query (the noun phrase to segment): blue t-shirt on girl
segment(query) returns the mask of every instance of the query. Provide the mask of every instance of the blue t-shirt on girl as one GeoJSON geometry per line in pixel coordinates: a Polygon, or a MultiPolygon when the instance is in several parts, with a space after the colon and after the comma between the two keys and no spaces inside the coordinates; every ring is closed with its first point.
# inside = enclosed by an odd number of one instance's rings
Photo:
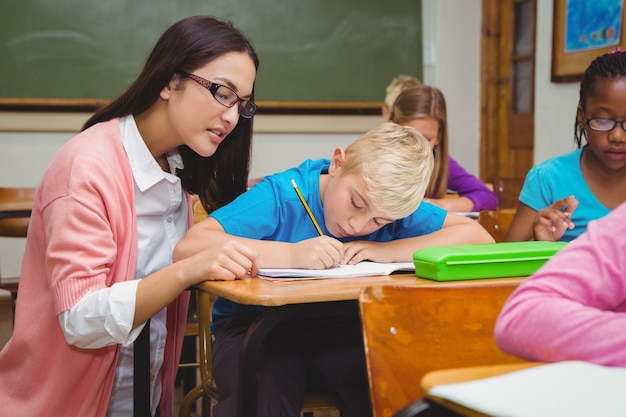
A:
{"type": "MultiPolygon", "coordinates": [[[[300,166],[266,177],[259,183],[227,205],[213,212],[211,216],[219,222],[228,234],[254,239],[289,242],[296,242],[315,237],[318,233],[310,219],[291,183],[293,178],[324,233],[330,235],[323,221],[324,216],[320,193],[320,175],[327,172],[330,162],[326,159],[304,161],[300,166]]],[[[446,216],[447,211],[423,201],[414,213],[387,225],[367,236],[341,238],[342,243],[357,239],[384,242],[397,239],[425,235],[441,229],[446,216]]],[[[243,308],[260,314],[265,308],[260,306],[243,306],[218,296],[214,305],[212,331],[215,332],[236,309],[243,308]]]]}
{"type": "Polygon", "coordinates": [[[562,198],[574,195],[580,203],[572,215],[571,219],[575,225],[574,229],[566,231],[560,241],[570,241],[577,237],[587,229],[588,223],[592,220],[598,219],[608,214],[610,210],[599,201],[587,185],[581,170],[580,161],[582,149],[578,149],[570,153],[552,158],[532,168],[527,175],[519,197],[519,201],[537,211],[545,208],[562,198]]]}

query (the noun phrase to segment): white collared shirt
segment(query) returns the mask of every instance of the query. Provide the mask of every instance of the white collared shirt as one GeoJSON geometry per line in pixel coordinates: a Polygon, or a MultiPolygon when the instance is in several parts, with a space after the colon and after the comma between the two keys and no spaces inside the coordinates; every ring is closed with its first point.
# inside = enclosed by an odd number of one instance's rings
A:
{"type": "MultiPolygon", "coordinates": [[[[180,180],[174,173],[177,168],[182,168],[182,159],[177,152],[167,156],[172,174],[162,170],[148,149],[139,133],[133,116],[120,118],[122,142],[128,156],[134,180],[135,205],[138,231],[138,258],[135,279],[117,283],[108,288],[88,293],[71,309],[60,314],[59,321],[67,339],[77,346],[83,348],[97,348],[113,344],[121,344],[112,392],[106,416],[133,416],[133,343],[144,326],[132,329],[135,312],[136,291],[139,280],[171,264],[174,246],[187,230],[187,207],[180,180]]],[[[162,365],[167,332],[166,325],[166,310],[163,309],[150,320],[151,370],[151,410],[153,416],[160,401],[162,389],[159,373],[162,365]]]]}

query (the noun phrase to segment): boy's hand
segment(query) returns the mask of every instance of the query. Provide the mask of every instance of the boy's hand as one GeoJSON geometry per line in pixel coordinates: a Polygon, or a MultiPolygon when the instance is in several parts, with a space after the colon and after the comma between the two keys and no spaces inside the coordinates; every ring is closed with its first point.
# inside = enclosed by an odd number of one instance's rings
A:
{"type": "Polygon", "coordinates": [[[385,249],[391,247],[381,242],[379,242],[360,240],[344,243],[344,255],[339,264],[347,264],[351,265],[356,264],[362,261],[367,260],[375,262],[386,263],[394,262],[394,254],[385,249]]]}
{"type": "Polygon", "coordinates": [[[571,216],[577,207],[579,203],[573,195],[559,200],[548,207],[537,212],[532,227],[535,240],[550,241],[558,241],[564,234],[567,229],[574,229],[574,224],[571,220],[571,216]]]}
{"type": "Polygon", "coordinates": [[[339,264],[344,252],[343,243],[336,239],[328,236],[321,236],[301,241],[293,244],[292,251],[291,264],[293,268],[316,269],[325,269],[333,267],[339,264]]]}

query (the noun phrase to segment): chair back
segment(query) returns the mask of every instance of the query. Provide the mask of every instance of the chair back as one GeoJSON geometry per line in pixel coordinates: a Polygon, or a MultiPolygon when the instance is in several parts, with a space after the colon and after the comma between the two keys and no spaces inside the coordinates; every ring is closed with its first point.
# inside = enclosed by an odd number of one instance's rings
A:
{"type": "Polygon", "coordinates": [[[460,367],[521,362],[522,360],[501,351],[496,344],[493,334],[496,319],[505,301],[520,281],[465,281],[461,283],[451,283],[404,286],[389,285],[365,288],[359,297],[371,398],[375,417],[390,416],[410,403],[423,397],[419,382],[426,373],[436,370],[460,367]]]}
{"type": "Polygon", "coordinates": [[[208,216],[207,212],[202,205],[201,201],[198,199],[194,200],[192,200],[193,202],[193,209],[194,223],[198,223],[204,219],[208,216]]]}
{"type": "MultiPolygon", "coordinates": [[[[10,218],[0,219],[0,237],[26,237],[28,227],[30,219],[27,217],[21,217],[17,218],[10,218]]],[[[33,200],[35,195],[35,188],[24,188],[0,187],[0,202],[8,202],[28,200],[33,200]]]]}
{"type": "Polygon", "coordinates": [[[489,232],[496,242],[504,242],[506,235],[515,215],[515,209],[504,209],[500,210],[483,210],[479,212],[478,222],[489,232]]]}
{"type": "Polygon", "coordinates": [[[524,183],[524,178],[510,177],[504,177],[496,176],[493,180],[493,190],[498,199],[498,209],[515,208],[518,206],[518,199],[524,183]]]}

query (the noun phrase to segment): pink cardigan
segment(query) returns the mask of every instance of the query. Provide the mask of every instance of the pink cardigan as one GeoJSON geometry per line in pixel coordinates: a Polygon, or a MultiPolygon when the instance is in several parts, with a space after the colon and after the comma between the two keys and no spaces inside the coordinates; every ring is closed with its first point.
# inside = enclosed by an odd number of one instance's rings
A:
{"type": "MultiPolygon", "coordinates": [[[[97,125],[75,136],[57,154],[40,183],[35,200],[24,256],[13,336],[0,354],[0,416],[35,415],[97,417],[105,416],[112,387],[119,345],[96,349],[81,349],[66,343],[56,315],[70,308],[88,291],[104,288],[118,282],[134,279],[137,259],[137,229],[134,200],[133,179],[126,153],[122,145],[118,119],[97,125]]],[[[189,296],[185,291],[167,309],[168,332],[162,373],[163,392],[159,409],[163,417],[171,417],[173,413],[173,388],[184,332],[189,296]]],[[[189,223],[193,221],[189,203],[189,223]]]]}

